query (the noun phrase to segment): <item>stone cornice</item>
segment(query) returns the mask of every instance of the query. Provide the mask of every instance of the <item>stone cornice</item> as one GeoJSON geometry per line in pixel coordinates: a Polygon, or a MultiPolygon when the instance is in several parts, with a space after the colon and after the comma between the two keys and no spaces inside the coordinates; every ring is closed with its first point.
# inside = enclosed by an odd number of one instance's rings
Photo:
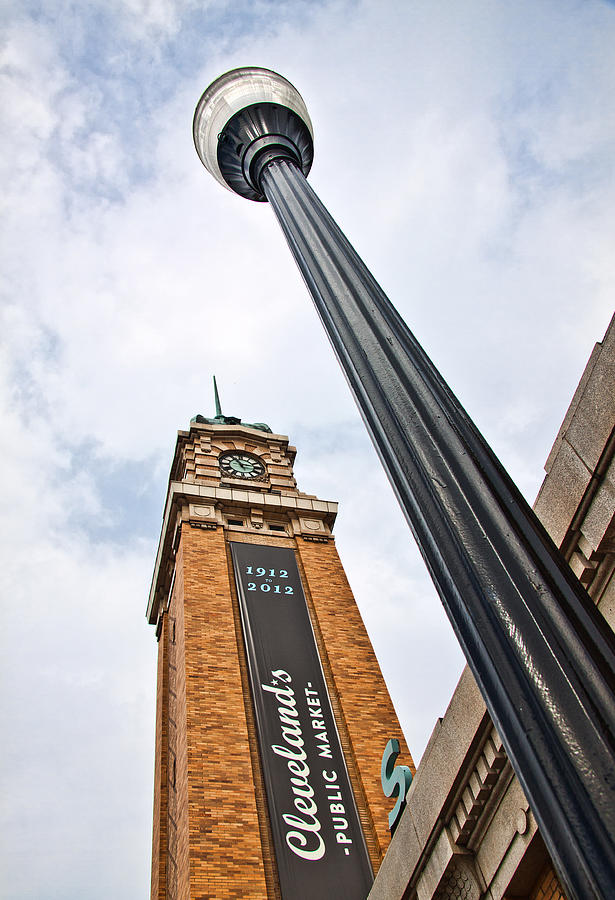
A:
{"type": "MultiPolygon", "coordinates": [[[[180,523],[177,514],[183,506],[194,510],[195,504],[208,506],[213,509],[228,507],[245,510],[251,513],[255,508],[261,510],[264,515],[287,515],[307,524],[309,533],[311,522],[319,525],[323,535],[316,534],[316,538],[327,539],[325,532],[330,532],[336,518],[338,506],[336,502],[322,500],[297,494],[291,495],[229,487],[220,487],[181,481],[171,481],[169,485],[160,538],[149,596],[146,615],[150,624],[157,624],[160,611],[160,602],[164,595],[169,575],[165,561],[170,560],[176,549],[176,536],[180,523]]],[[[207,527],[218,527],[217,517],[213,514],[207,527]]]]}

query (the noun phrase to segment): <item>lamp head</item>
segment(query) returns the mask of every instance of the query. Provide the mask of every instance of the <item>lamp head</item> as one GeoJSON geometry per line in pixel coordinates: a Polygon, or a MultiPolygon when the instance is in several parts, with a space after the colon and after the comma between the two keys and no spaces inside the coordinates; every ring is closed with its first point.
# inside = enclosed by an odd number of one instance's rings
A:
{"type": "Polygon", "coordinates": [[[193,136],[198,155],[209,172],[225,187],[249,199],[260,201],[266,200],[258,181],[264,165],[275,158],[293,159],[307,177],[313,160],[313,129],[304,101],[293,85],[280,75],[268,69],[257,67],[242,67],[230,71],[219,77],[205,90],[196,107],[193,124],[193,136]]]}

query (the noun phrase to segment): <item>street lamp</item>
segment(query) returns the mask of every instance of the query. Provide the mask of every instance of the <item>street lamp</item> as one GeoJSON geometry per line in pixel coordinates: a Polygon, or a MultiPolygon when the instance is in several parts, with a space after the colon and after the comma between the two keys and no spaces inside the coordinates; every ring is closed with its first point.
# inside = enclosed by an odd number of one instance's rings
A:
{"type": "Polygon", "coordinates": [[[194,141],[203,164],[222,185],[247,198],[270,203],[286,237],[386,471],[537,820],[564,887],[571,898],[615,898],[615,640],[612,632],[463,408],[306,180],[313,157],[313,128],[302,97],[284,77],[263,68],[234,69],[213,82],[200,99],[194,117],[194,141]]]}

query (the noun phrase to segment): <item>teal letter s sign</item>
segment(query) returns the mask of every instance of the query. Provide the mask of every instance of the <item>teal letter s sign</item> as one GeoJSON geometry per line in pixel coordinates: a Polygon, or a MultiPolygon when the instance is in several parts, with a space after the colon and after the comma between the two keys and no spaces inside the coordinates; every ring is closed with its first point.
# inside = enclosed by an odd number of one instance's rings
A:
{"type": "Polygon", "coordinates": [[[395,805],[389,814],[388,819],[391,834],[393,834],[406,803],[406,795],[412,780],[412,774],[409,767],[401,765],[395,767],[395,763],[400,751],[399,741],[394,738],[388,741],[383,754],[381,768],[381,780],[383,791],[386,797],[397,796],[395,805]]]}

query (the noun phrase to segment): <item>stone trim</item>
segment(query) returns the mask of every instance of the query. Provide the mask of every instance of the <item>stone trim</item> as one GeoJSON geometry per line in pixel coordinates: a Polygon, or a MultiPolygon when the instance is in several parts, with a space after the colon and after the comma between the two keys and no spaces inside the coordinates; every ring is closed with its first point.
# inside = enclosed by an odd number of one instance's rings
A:
{"type": "Polygon", "coordinates": [[[447,823],[453,841],[460,847],[467,847],[471,839],[488,800],[507,762],[507,757],[501,739],[493,726],[480,749],[480,754],[473,768],[469,770],[461,790],[461,797],[447,823]]]}
{"type": "Polygon", "coordinates": [[[322,501],[315,497],[271,493],[236,488],[197,484],[185,481],[170,481],[165,510],[146,614],[150,624],[156,624],[169,575],[169,563],[175,551],[177,523],[183,518],[188,518],[192,527],[211,528],[224,524],[220,511],[221,506],[241,509],[246,517],[252,521],[260,521],[260,516],[254,514],[258,509],[266,519],[271,513],[290,522],[294,534],[305,536],[305,531],[312,532],[316,523],[321,535],[313,535],[315,540],[328,540],[337,515],[338,503],[331,501],[322,501]]]}

